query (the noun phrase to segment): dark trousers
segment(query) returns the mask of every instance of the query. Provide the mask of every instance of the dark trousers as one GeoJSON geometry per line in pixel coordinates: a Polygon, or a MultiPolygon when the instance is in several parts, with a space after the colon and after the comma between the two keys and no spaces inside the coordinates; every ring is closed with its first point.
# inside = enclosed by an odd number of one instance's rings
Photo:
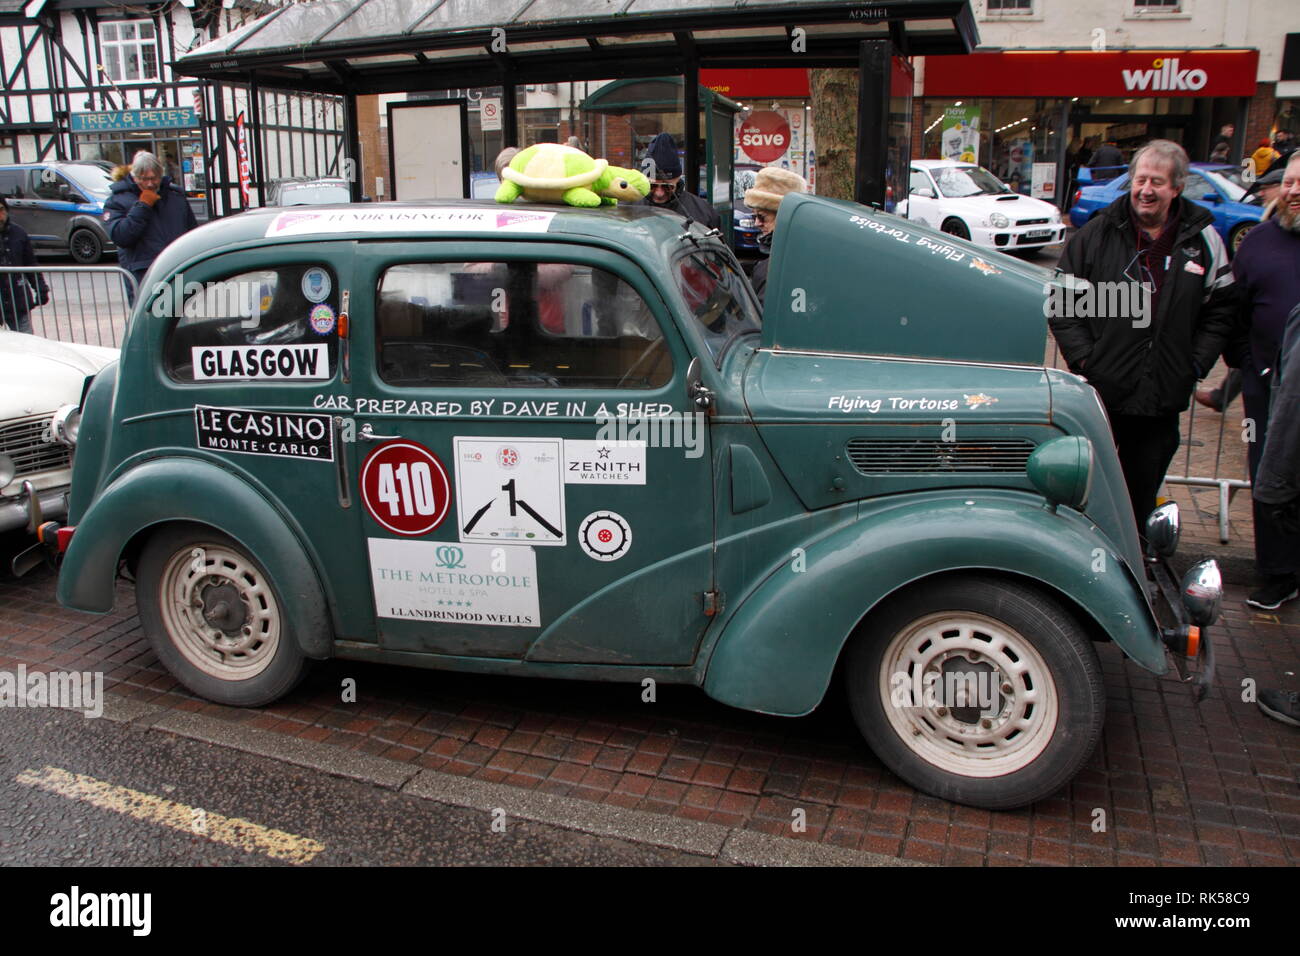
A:
{"type": "Polygon", "coordinates": [[[1139,531],[1144,531],[1146,518],[1155,507],[1157,494],[1180,442],[1179,415],[1149,416],[1127,415],[1109,412],[1113,434],[1139,531]]]}
{"type": "MultiPolygon", "coordinates": [[[[1300,569],[1300,536],[1289,535],[1276,526],[1268,517],[1260,503],[1252,498],[1256,561],[1257,571],[1264,576],[1277,576],[1296,573],[1300,569]]],[[[1249,360],[1242,368],[1242,392],[1245,417],[1255,423],[1254,441],[1247,446],[1250,480],[1255,481],[1266,438],[1268,416],[1270,411],[1270,380],[1257,374],[1249,360]]]]}

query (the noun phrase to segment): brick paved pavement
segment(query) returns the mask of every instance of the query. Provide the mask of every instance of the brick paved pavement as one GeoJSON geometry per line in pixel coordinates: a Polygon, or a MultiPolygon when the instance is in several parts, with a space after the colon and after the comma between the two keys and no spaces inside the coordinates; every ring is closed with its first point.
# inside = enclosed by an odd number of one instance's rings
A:
{"type": "Polygon", "coordinates": [[[1088,766],[1065,791],[1026,810],[990,814],[920,795],[886,771],[860,741],[838,692],[813,716],[794,720],[750,714],[716,704],[694,689],[660,685],[656,704],[641,703],[639,686],[472,676],[334,661],[318,666],[305,684],[276,706],[251,711],[220,707],[190,697],[162,669],[140,631],[129,586],[119,585],[119,610],[103,618],[80,614],[55,605],[52,573],[42,570],[21,581],[0,581],[0,668],[103,669],[111,693],[447,772],[524,788],[929,862],[952,864],[1148,865],[1163,864],[1293,865],[1300,861],[1300,732],[1270,720],[1240,697],[1243,677],[1296,688],[1300,646],[1300,605],[1278,614],[1248,614],[1239,586],[1230,589],[1218,642],[1219,680],[1210,697],[1198,710],[1173,678],[1156,678],[1126,661],[1113,645],[1098,648],[1109,689],[1104,740],[1088,766]],[[357,679],[358,703],[340,703],[341,681],[357,679]],[[792,833],[792,812],[806,810],[807,832],[792,833]],[[1105,811],[1105,831],[1091,829],[1097,807],[1105,811]]]}

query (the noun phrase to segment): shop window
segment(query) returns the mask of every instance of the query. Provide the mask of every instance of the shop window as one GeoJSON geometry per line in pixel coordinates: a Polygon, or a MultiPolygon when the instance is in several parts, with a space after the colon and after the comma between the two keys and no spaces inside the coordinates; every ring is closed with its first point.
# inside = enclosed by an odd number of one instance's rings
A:
{"type": "Polygon", "coordinates": [[[284,382],[332,379],[337,364],[339,288],[330,269],[317,264],[295,264],[247,272],[191,286],[159,288],[147,306],[150,313],[160,317],[173,313],[175,297],[181,297],[181,312],[167,336],[165,351],[167,371],[178,381],[284,382]]]}
{"type": "Polygon", "coordinates": [[[624,281],[605,270],[571,263],[517,261],[403,264],[387,269],[380,282],[376,305],[376,340],[379,375],[386,383],[406,387],[609,388],[639,389],[663,387],[672,378],[672,362],[663,334],[647,303],[624,281]]]}
{"type": "Polygon", "coordinates": [[[158,79],[157,40],[155,26],[151,20],[105,21],[99,25],[101,59],[100,66],[107,78],[115,82],[131,82],[158,79]]]}

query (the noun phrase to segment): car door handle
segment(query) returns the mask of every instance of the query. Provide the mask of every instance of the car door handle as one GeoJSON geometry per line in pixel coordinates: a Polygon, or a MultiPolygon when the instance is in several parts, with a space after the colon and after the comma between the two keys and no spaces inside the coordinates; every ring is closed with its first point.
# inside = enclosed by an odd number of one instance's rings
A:
{"type": "Polygon", "coordinates": [[[367,441],[384,441],[388,440],[399,439],[404,437],[399,435],[383,435],[375,433],[371,424],[367,423],[362,426],[360,433],[360,439],[367,441]]]}

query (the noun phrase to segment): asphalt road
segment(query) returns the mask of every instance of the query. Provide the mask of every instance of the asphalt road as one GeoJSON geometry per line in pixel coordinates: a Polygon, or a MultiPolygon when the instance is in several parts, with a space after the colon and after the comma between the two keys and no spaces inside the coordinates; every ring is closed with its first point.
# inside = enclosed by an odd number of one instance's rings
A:
{"type": "Polygon", "coordinates": [[[216,746],[63,710],[12,708],[0,712],[0,865],[73,866],[606,866],[715,865],[710,858],[512,819],[505,811],[495,814],[454,807],[216,746]]]}

